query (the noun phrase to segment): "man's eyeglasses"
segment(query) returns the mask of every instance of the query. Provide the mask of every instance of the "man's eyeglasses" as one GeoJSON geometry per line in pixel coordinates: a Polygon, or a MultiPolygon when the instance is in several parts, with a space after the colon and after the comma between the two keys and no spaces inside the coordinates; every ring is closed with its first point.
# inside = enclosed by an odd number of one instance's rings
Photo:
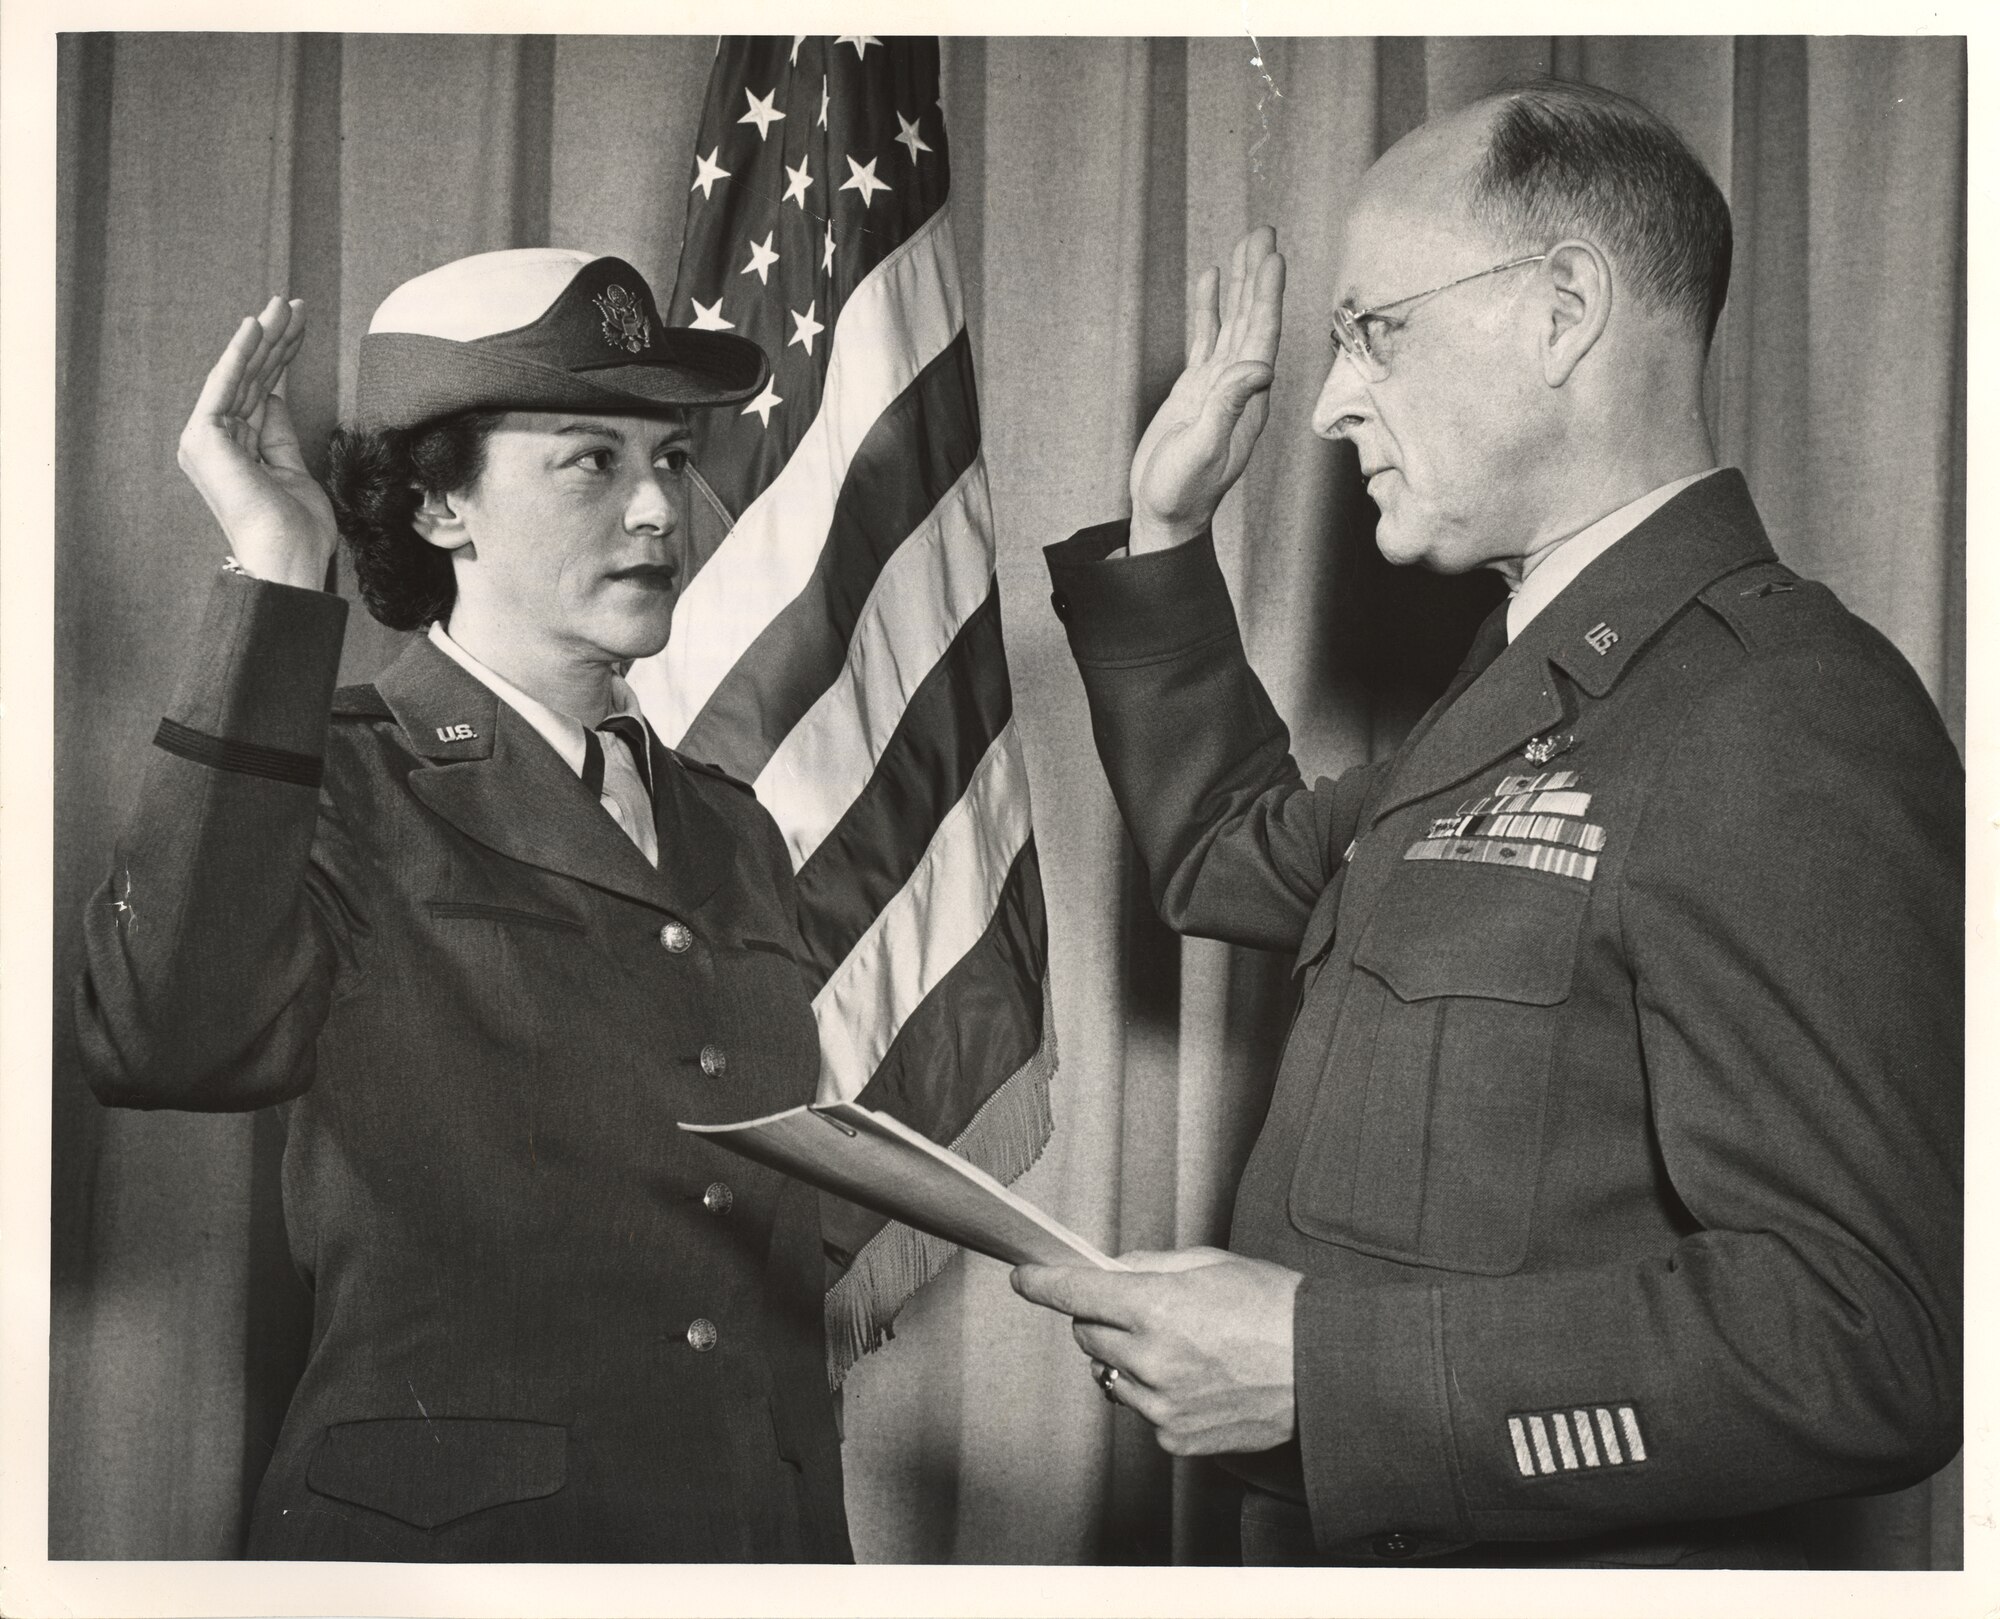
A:
{"type": "Polygon", "coordinates": [[[1547,259],[1546,252],[1514,259],[1470,274],[1429,289],[1380,304],[1368,309],[1353,309],[1344,304],[1336,306],[1331,336],[1340,351],[1349,357],[1367,380],[1380,383],[1388,374],[1388,364],[1375,350],[1368,335],[1367,324],[1393,310],[1476,280],[1507,270],[1547,259]]]}

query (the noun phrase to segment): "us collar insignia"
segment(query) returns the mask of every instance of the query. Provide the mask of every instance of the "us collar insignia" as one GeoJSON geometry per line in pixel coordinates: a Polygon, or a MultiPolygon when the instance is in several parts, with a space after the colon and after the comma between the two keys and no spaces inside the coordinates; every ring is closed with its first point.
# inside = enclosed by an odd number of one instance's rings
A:
{"type": "Polygon", "coordinates": [[[1523,749],[1524,756],[1529,763],[1538,766],[1545,765],[1556,757],[1566,752],[1574,745],[1575,739],[1572,732],[1552,732],[1529,741],[1523,749]]]}
{"type": "Polygon", "coordinates": [[[621,347],[635,355],[650,346],[649,320],[639,300],[621,285],[611,284],[593,300],[602,315],[604,339],[614,347],[621,347]]]}

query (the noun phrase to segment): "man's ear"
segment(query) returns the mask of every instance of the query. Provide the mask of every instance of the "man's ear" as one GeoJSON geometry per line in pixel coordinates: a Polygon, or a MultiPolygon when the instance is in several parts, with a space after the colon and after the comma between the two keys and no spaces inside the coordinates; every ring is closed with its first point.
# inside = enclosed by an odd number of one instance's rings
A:
{"type": "Polygon", "coordinates": [[[411,520],[413,528],[428,543],[448,551],[454,551],[470,543],[471,538],[463,518],[448,497],[428,491],[420,491],[420,503],[411,520]]]}
{"type": "Polygon", "coordinates": [[[1555,388],[1565,384],[1579,362],[1601,338],[1612,309],[1614,291],[1609,262],[1593,243],[1573,239],[1560,242],[1548,252],[1548,266],[1553,295],[1541,356],[1546,384],[1555,388]]]}

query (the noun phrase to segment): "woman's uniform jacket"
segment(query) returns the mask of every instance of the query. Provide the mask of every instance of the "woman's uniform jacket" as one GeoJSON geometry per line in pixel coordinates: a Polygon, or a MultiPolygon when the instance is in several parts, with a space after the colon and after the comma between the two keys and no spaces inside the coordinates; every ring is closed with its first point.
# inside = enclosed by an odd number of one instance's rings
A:
{"type": "Polygon", "coordinates": [[[126,840],[89,912],[79,1019],[91,1084],[108,1105],[224,1110],[287,1105],[284,1199],[291,1251],[315,1298],[310,1357],[255,1504],[248,1553],[281,1558],[535,1560],[847,1560],[841,1470],[821,1340],[822,1263],[815,1202],[791,1182],[674,1127],[758,1116],[811,1099],[819,1068],[815,1025],[794,958],[794,884],[778,831],[745,787],[657,748],[653,759],[660,862],[656,871],[531,725],[426,640],[416,639],[376,684],[334,692],[346,605],[335,597],[224,573],[213,592],[186,689],[162,724],[126,840]]]}
{"type": "Polygon", "coordinates": [[[1245,1504],[1245,1553],[1283,1559],[1554,1555],[1626,1561],[1758,1561],[1764,1508],[1919,1479],[1959,1445],[1963,776],[1952,745],[1915,674],[1882,637],[1776,561],[1737,472],[1698,481],[1592,562],[1482,671],[1467,670],[1394,756],[1307,788],[1243,648],[1210,542],[1109,562],[1123,526],[1084,532],[1049,555],[1108,776],[1171,926],[1292,955],[1300,996],[1268,1117],[1237,1191],[1230,1246],[1305,1273],[1295,1308],[1297,1444],[1237,1464],[1262,1485],[1245,1504]]]}

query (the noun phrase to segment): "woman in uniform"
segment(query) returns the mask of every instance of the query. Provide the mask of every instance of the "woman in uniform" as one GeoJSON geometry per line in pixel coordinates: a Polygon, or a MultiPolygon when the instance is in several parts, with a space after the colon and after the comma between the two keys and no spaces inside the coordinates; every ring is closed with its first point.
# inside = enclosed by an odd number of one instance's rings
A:
{"type": "Polygon", "coordinates": [[[746,340],[664,327],[644,279],[616,258],[535,248],[478,255],[420,276],[390,294],[362,340],[355,417],[331,445],[331,500],[307,472],[277,385],[305,334],[304,308],[278,298],[243,324],[209,376],[180,443],[180,463],[219,521],[229,550],[107,883],[90,904],[78,1017],[93,1088],[109,1106],[287,1110],[284,1192],[290,1250],[315,1296],[310,1356],[256,1501],[247,1548],[252,1557],[586,1561],[847,1560],[838,1442],[824,1368],[817,1206],[804,1190],[674,1127],[764,1114],[811,1099],[819,1066],[814,1021],[796,968],[793,874],[776,827],[746,786],[661,746],[619,673],[662,647],[689,568],[687,415],[754,396],[769,362],[746,340]],[[372,683],[335,690],[347,603],[324,588],[339,534],[374,616],[418,635],[372,683]]]}

